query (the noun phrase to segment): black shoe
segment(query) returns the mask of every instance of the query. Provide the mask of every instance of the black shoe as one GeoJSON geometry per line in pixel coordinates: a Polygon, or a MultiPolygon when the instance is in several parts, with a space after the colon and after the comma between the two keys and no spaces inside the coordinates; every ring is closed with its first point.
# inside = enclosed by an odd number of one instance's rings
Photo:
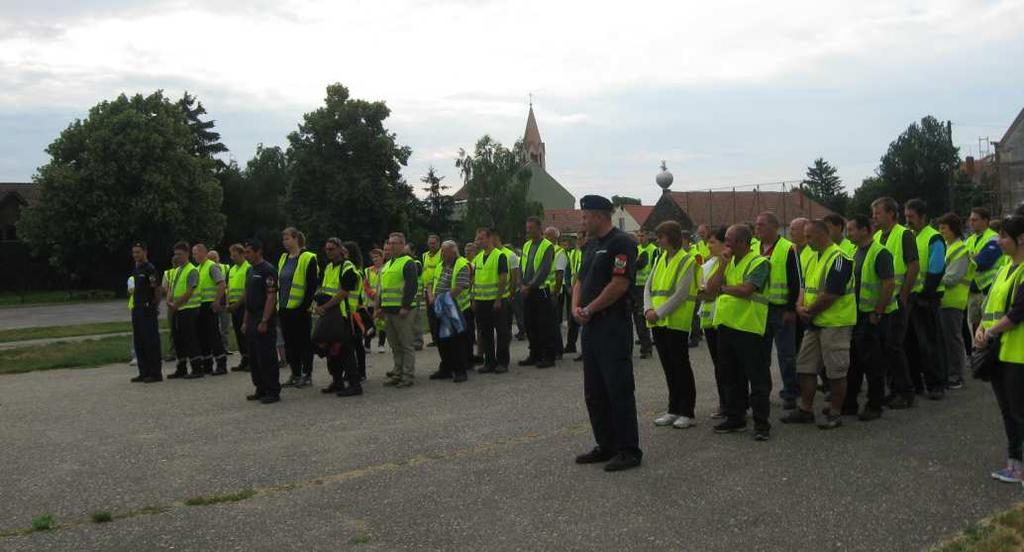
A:
{"type": "Polygon", "coordinates": [[[509,367],[507,365],[501,364],[497,365],[494,369],[494,373],[499,374],[503,373],[507,373],[509,371],[509,367]]]}
{"type": "Polygon", "coordinates": [[[568,354],[574,354],[578,353],[577,348],[574,346],[569,346],[564,349],[563,353],[568,354]]]}
{"type": "Polygon", "coordinates": [[[357,396],[363,394],[363,387],[359,384],[356,384],[340,389],[335,394],[340,397],[357,396]]]}
{"type": "Polygon", "coordinates": [[[945,394],[944,390],[940,389],[936,389],[928,392],[928,399],[935,401],[941,400],[945,398],[945,394]]]}
{"type": "Polygon", "coordinates": [[[899,410],[912,408],[914,405],[915,399],[913,395],[908,396],[898,396],[891,400],[888,405],[888,408],[894,410],[899,410]]]}
{"type": "Polygon", "coordinates": [[[752,435],[753,440],[762,442],[770,440],[770,428],[755,428],[753,436],[752,435]]]}
{"type": "Polygon", "coordinates": [[[522,360],[517,363],[518,366],[532,366],[536,364],[537,364],[538,360],[533,358],[528,357],[528,358],[522,360]]]}
{"type": "Polygon", "coordinates": [[[640,359],[649,359],[652,355],[651,351],[650,350],[646,350],[646,351],[642,350],[640,353],[640,359]]]}
{"type": "Polygon", "coordinates": [[[270,404],[275,403],[280,401],[280,397],[278,396],[264,396],[259,399],[262,404],[270,404]]]}
{"type": "Polygon", "coordinates": [[[813,412],[808,412],[799,408],[797,408],[780,418],[780,422],[788,424],[810,424],[815,422],[815,417],[813,412]]]}
{"type": "Polygon", "coordinates": [[[536,363],[536,368],[540,369],[554,367],[554,361],[549,359],[544,359],[546,360],[541,360],[536,363]]]}
{"type": "Polygon", "coordinates": [[[225,375],[228,373],[226,368],[222,367],[217,367],[212,373],[213,376],[225,375]]]}
{"type": "Polygon", "coordinates": [[[135,383],[140,383],[144,381],[145,377],[140,375],[141,376],[137,376],[130,379],[130,382],[135,383]]]}
{"type": "Polygon", "coordinates": [[[614,472],[621,471],[640,466],[641,462],[641,457],[628,453],[620,452],[611,459],[604,467],[604,471],[609,472],[614,472]]]}
{"type": "Polygon", "coordinates": [[[576,362],[581,362],[583,359],[583,355],[581,354],[577,355],[579,356],[574,357],[573,361],[576,362]]]}
{"type": "Polygon", "coordinates": [[[610,460],[616,456],[613,452],[603,450],[599,447],[595,447],[592,451],[578,456],[574,459],[576,464],[584,464],[603,463],[610,460]]]}
{"type": "Polygon", "coordinates": [[[291,376],[285,383],[281,384],[281,387],[296,387],[299,382],[301,378],[298,376],[291,376]]]}
{"type": "Polygon", "coordinates": [[[338,392],[344,388],[340,387],[335,383],[332,383],[327,386],[321,389],[321,393],[328,394],[338,392]]]}
{"type": "Polygon", "coordinates": [[[296,389],[306,387],[312,385],[312,380],[310,375],[305,375],[300,378],[294,386],[296,389]]]}
{"type": "Polygon", "coordinates": [[[881,409],[874,409],[866,407],[858,414],[858,419],[865,422],[879,419],[882,415],[881,409]]]}
{"type": "Polygon", "coordinates": [[[205,375],[202,372],[198,371],[194,371],[182,377],[185,379],[196,379],[201,378],[205,375]]]}
{"type": "Polygon", "coordinates": [[[829,414],[822,422],[817,424],[819,429],[826,430],[836,429],[842,425],[841,415],[833,415],[829,414]]]}
{"type": "Polygon", "coordinates": [[[452,379],[452,372],[443,372],[439,370],[431,374],[428,379],[435,380],[452,379]]]}
{"type": "Polygon", "coordinates": [[[167,376],[168,379],[177,379],[184,378],[187,374],[187,372],[183,371],[177,371],[167,376]]]}
{"type": "Polygon", "coordinates": [[[249,370],[248,366],[244,365],[239,365],[229,369],[233,372],[248,372],[249,370]]]}
{"type": "Polygon", "coordinates": [[[147,376],[141,381],[144,383],[149,383],[162,382],[164,377],[160,376],[147,376]]]}
{"type": "Polygon", "coordinates": [[[246,396],[246,400],[249,401],[258,401],[262,399],[263,395],[256,393],[254,393],[246,396]]]}
{"type": "Polygon", "coordinates": [[[797,408],[797,404],[796,399],[789,398],[791,399],[783,399],[783,410],[790,411],[788,410],[793,410],[797,408]]]}
{"type": "Polygon", "coordinates": [[[455,374],[452,379],[453,382],[458,383],[465,382],[468,378],[466,373],[465,372],[461,372],[455,374]]]}
{"type": "Polygon", "coordinates": [[[746,423],[741,420],[727,420],[713,427],[715,433],[721,434],[745,431],[746,427],[746,423]]]}
{"type": "Polygon", "coordinates": [[[479,373],[493,373],[496,371],[496,367],[494,366],[485,365],[483,366],[476,371],[479,373]]]}
{"type": "Polygon", "coordinates": [[[471,357],[472,364],[482,364],[486,361],[485,360],[483,356],[475,356],[471,357]]]}

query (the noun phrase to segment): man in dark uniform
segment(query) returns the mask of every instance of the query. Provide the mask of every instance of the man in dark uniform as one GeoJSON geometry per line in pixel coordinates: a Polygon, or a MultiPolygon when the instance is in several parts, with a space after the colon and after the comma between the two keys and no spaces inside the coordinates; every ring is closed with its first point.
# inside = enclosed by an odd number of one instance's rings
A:
{"type": "Polygon", "coordinates": [[[251,266],[246,283],[244,309],[245,307],[244,324],[250,359],[251,378],[255,388],[255,393],[247,396],[247,400],[257,400],[264,404],[274,403],[280,401],[280,367],[278,363],[276,347],[277,324],[276,307],[278,288],[278,277],[276,268],[264,260],[262,252],[262,245],[256,238],[245,241],[244,255],[251,266]]]}
{"type": "Polygon", "coordinates": [[[134,345],[139,375],[130,381],[149,383],[162,381],[162,362],[158,320],[158,306],[160,302],[161,285],[155,268],[148,260],[148,249],[145,243],[137,242],[132,246],[132,254],[135,264],[133,273],[134,287],[132,309],[131,313],[134,345]]]}
{"type": "Polygon", "coordinates": [[[583,464],[606,462],[605,471],[620,471],[640,465],[642,456],[639,443],[632,360],[633,338],[629,294],[636,268],[637,246],[630,236],[613,227],[611,220],[612,203],[603,196],[588,195],[581,199],[584,225],[589,237],[578,279],[574,285],[572,298],[573,316],[582,327],[581,343],[583,352],[585,400],[597,446],[590,452],[576,457],[576,463],[583,464]]]}

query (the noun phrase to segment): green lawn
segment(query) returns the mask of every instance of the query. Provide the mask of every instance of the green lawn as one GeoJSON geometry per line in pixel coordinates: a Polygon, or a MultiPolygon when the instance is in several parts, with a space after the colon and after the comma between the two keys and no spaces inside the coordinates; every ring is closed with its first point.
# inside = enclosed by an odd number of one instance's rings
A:
{"type": "Polygon", "coordinates": [[[12,374],[62,368],[84,368],[116,363],[127,363],[130,359],[129,344],[131,336],[112,336],[98,339],[78,342],[59,342],[43,346],[39,345],[0,350],[0,374],[12,374]]]}
{"type": "MultiPolygon", "coordinates": [[[[28,328],[22,328],[7,330],[0,330],[0,343],[5,343],[37,339],[60,338],[90,335],[96,335],[131,332],[131,323],[127,321],[95,323],[63,326],[55,326],[28,328]]],[[[160,320],[161,329],[167,329],[167,320],[160,320]]]]}
{"type": "Polygon", "coordinates": [[[58,291],[34,291],[22,293],[8,292],[0,293],[0,308],[50,304],[62,304],[113,300],[116,294],[109,290],[80,290],[72,291],[70,295],[66,290],[58,291]]]}
{"type": "Polygon", "coordinates": [[[943,544],[933,548],[933,552],[1013,552],[1024,550],[1024,502],[1011,509],[993,516],[967,529],[957,536],[943,544]]]}

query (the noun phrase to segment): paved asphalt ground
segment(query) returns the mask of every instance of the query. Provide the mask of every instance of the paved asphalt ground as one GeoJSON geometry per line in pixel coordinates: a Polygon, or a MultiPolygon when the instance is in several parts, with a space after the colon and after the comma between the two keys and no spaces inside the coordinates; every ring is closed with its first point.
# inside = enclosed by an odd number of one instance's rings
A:
{"type": "MultiPolygon", "coordinates": [[[[398,391],[381,385],[391,355],[371,354],[367,395],[344,399],[318,393],[327,376],[318,360],[314,388],[284,391],[282,403],[263,406],[243,400],[250,387],[247,374],[147,385],[130,383],[127,365],[0,376],[0,531],[29,526],[33,516],[50,513],[63,528],[0,540],[0,550],[693,550],[879,550],[921,550],[1024,498],[1024,489],[992,481],[987,474],[1004,461],[1004,442],[991,391],[978,381],[941,402],[924,402],[911,411],[891,412],[870,425],[847,418],[847,425],[833,432],[775,424],[771,443],[754,442],[748,434],[714,435],[708,416],[715,402],[710,362],[703,346],[694,352],[700,426],[690,429],[654,428],[651,421],[667,400],[658,360],[636,362],[644,465],[638,469],[609,475],[598,466],[576,466],[572,456],[593,446],[582,397],[581,365],[565,359],[552,369],[516,368],[504,375],[473,375],[465,385],[425,379],[436,365],[435,348],[418,353],[418,385],[398,391]],[[185,506],[190,497],[248,490],[259,491],[246,501],[208,506],[185,506]],[[167,508],[162,512],[93,525],[87,520],[94,511],[125,513],[148,507],[167,508]]],[[[522,343],[513,348],[514,360],[526,354],[522,343]]]]}
{"type": "Polygon", "coordinates": [[[12,307],[0,309],[0,330],[31,327],[58,326],[104,322],[123,321],[130,321],[130,314],[127,308],[126,300],[79,303],[64,305],[44,305],[20,307],[12,307]]]}

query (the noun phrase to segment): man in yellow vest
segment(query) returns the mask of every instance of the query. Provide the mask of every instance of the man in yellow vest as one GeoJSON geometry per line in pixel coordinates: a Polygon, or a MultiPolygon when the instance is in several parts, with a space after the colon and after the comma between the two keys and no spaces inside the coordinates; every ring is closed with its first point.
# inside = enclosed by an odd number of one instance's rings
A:
{"type": "Polygon", "coordinates": [[[912,288],[909,304],[908,358],[912,379],[919,393],[927,389],[929,400],[943,399],[948,381],[948,368],[945,357],[945,350],[940,346],[939,307],[944,291],[942,280],[945,269],[946,246],[941,234],[928,223],[927,205],[922,199],[910,199],[904,207],[908,227],[913,230],[921,268],[912,288]]]}
{"type": "Polygon", "coordinates": [[[561,233],[557,228],[552,226],[545,229],[544,236],[554,245],[554,255],[552,268],[548,275],[547,282],[551,298],[551,305],[553,321],[553,334],[556,360],[561,360],[564,353],[564,344],[561,331],[562,321],[566,303],[564,298],[570,273],[569,259],[565,241],[561,239],[561,233]]]}
{"type": "Polygon", "coordinates": [[[239,365],[233,368],[232,371],[249,371],[248,347],[243,325],[245,310],[245,286],[251,266],[244,258],[244,248],[239,242],[228,247],[232,263],[227,272],[228,291],[227,296],[228,303],[226,311],[230,313],[232,326],[241,358],[239,365]]]}
{"type": "Polygon", "coordinates": [[[912,407],[915,401],[915,395],[904,344],[906,339],[909,320],[909,302],[911,289],[919,271],[919,260],[915,237],[912,232],[898,222],[898,204],[893,198],[885,196],[874,200],[871,205],[873,218],[876,229],[873,239],[888,250],[893,256],[895,292],[898,299],[897,308],[891,316],[883,347],[884,355],[887,360],[887,377],[890,382],[891,393],[887,398],[887,406],[891,409],[904,409],[912,407]]]}
{"type": "Polygon", "coordinates": [[[799,395],[796,367],[795,333],[796,325],[796,305],[800,290],[800,269],[793,243],[779,235],[780,221],[773,212],[763,212],[756,218],[755,230],[759,239],[759,248],[754,251],[769,261],[770,270],[769,284],[763,293],[768,300],[768,315],[763,352],[763,362],[770,371],[772,346],[774,342],[782,384],[779,395],[786,410],[796,409],[796,399],[799,395]]]}
{"type": "MultiPolygon", "coordinates": [[[[420,260],[422,267],[422,279],[424,283],[423,298],[423,304],[426,305],[427,290],[433,281],[434,277],[434,272],[441,263],[442,254],[440,250],[440,245],[441,241],[439,236],[435,234],[430,234],[427,239],[427,251],[423,252],[420,260]]],[[[438,338],[437,333],[437,320],[431,309],[425,308],[429,329],[431,336],[431,342],[426,346],[431,347],[436,347],[438,338]]]]}
{"type": "MultiPolygon", "coordinates": [[[[170,268],[163,272],[162,281],[162,290],[165,301],[172,296],[172,291],[171,282],[176,271],[180,267],[177,263],[177,258],[172,254],[169,264],[170,268]]],[[[172,362],[176,360],[175,343],[174,333],[175,329],[173,314],[168,308],[167,317],[168,325],[169,329],[167,355],[164,360],[168,362],[172,362]]]]}
{"type": "Polygon", "coordinates": [[[208,258],[208,249],[202,241],[193,245],[193,260],[199,273],[199,286],[200,304],[197,325],[197,331],[205,374],[220,375],[227,374],[227,359],[220,333],[219,314],[223,307],[221,303],[226,291],[225,278],[219,264],[208,258]],[[216,361],[216,369],[213,368],[216,361]]]}
{"type": "Polygon", "coordinates": [[[190,379],[203,377],[204,373],[202,359],[198,343],[197,326],[198,310],[200,305],[199,286],[199,274],[196,268],[189,260],[190,246],[185,242],[177,242],[174,247],[175,263],[177,267],[171,278],[170,287],[171,292],[167,297],[167,307],[174,324],[175,349],[177,357],[176,371],[167,377],[171,379],[184,378],[190,379]],[[187,369],[191,364],[191,374],[187,369]]]}
{"type": "Polygon", "coordinates": [[[812,220],[806,230],[809,245],[815,250],[816,255],[808,274],[797,305],[797,312],[807,326],[797,363],[797,370],[800,380],[801,404],[780,420],[784,423],[815,423],[815,418],[813,405],[819,370],[824,368],[831,390],[831,403],[818,427],[822,429],[834,429],[842,425],[841,414],[846,395],[846,383],[850,362],[850,351],[853,328],[857,321],[857,308],[853,272],[853,261],[844,254],[830,236],[828,225],[822,220],[812,220]]]}
{"type": "Polygon", "coordinates": [[[473,308],[480,336],[480,347],[484,359],[483,366],[479,367],[478,373],[504,373],[508,371],[511,328],[508,319],[510,312],[509,298],[512,281],[508,256],[496,246],[501,242],[495,230],[490,228],[479,228],[476,232],[477,253],[474,259],[473,308]]]}
{"type": "Polygon", "coordinates": [[[335,341],[319,345],[325,349],[328,370],[332,380],[330,384],[321,390],[322,393],[333,393],[341,397],[362,395],[363,391],[360,380],[362,375],[357,359],[356,342],[359,337],[354,328],[354,318],[359,308],[360,301],[359,292],[361,285],[361,277],[356,267],[349,259],[348,251],[340,239],[332,236],[325,243],[324,250],[329,262],[324,269],[320,289],[315,299],[318,304],[314,311],[321,317],[321,321],[331,320],[323,317],[332,311],[340,312],[342,323],[349,336],[347,340],[342,337],[335,341]]]}
{"type": "Polygon", "coordinates": [[[854,257],[855,292],[857,300],[857,323],[853,331],[850,367],[847,379],[846,398],[842,408],[842,415],[857,415],[861,421],[871,421],[881,417],[884,405],[886,360],[883,351],[883,339],[886,334],[892,313],[896,311],[897,305],[892,254],[872,238],[871,221],[866,216],[856,215],[847,221],[847,236],[857,247],[854,257]],[[867,381],[867,403],[858,415],[858,396],[865,377],[867,381]]]}
{"type": "Polygon", "coordinates": [[[444,314],[437,316],[438,324],[438,351],[441,361],[437,371],[430,375],[430,379],[452,379],[455,383],[466,382],[472,348],[467,344],[474,330],[466,315],[471,309],[471,299],[472,273],[467,260],[459,255],[457,243],[448,239],[441,246],[442,263],[437,266],[427,287],[428,307],[430,311],[441,310],[444,314]],[[445,308],[449,298],[455,311],[445,308]],[[462,326],[460,332],[459,322],[462,326]]]}
{"type": "Polygon", "coordinates": [[[523,299],[524,319],[529,347],[529,353],[526,359],[519,361],[518,366],[535,366],[539,368],[547,368],[553,366],[556,352],[552,314],[552,304],[551,293],[548,287],[548,275],[553,269],[555,245],[543,236],[541,222],[538,217],[532,216],[526,219],[526,234],[528,239],[523,245],[523,253],[520,259],[523,280],[520,287],[520,293],[523,299]]]}
{"type": "Polygon", "coordinates": [[[217,314],[218,325],[220,332],[221,342],[226,354],[231,355],[229,344],[229,337],[228,332],[231,327],[231,315],[227,308],[227,296],[228,276],[230,269],[230,265],[221,263],[218,250],[210,249],[206,257],[219,266],[221,273],[225,280],[225,293],[222,297],[221,302],[221,310],[217,314]]]}
{"type": "Polygon", "coordinates": [[[765,293],[769,286],[771,267],[769,261],[751,248],[752,234],[747,224],[734,224],[726,231],[725,244],[716,272],[711,277],[706,288],[707,293],[717,297],[713,323],[718,329],[718,369],[727,392],[724,406],[726,419],[714,427],[715,433],[732,433],[746,430],[746,410],[752,409],[754,424],[754,439],[760,441],[770,440],[770,398],[772,385],[771,368],[764,363],[765,336],[768,317],[768,299],[765,293]]]}
{"type": "Polygon", "coordinates": [[[852,258],[857,250],[857,246],[849,239],[845,236],[846,224],[846,220],[840,215],[836,213],[829,213],[822,218],[828,228],[830,238],[848,258],[852,258]]]}
{"type": "Polygon", "coordinates": [[[566,256],[567,264],[564,278],[562,299],[564,307],[560,316],[566,323],[566,335],[563,345],[563,353],[578,354],[576,343],[578,337],[578,326],[571,314],[571,290],[574,279],[579,270],[580,252],[576,247],[577,240],[575,236],[569,235],[562,235],[562,246],[566,256]]]}
{"type": "MultiPolygon", "coordinates": [[[[807,240],[805,228],[810,219],[799,217],[791,221],[789,227],[789,238],[794,245],[794,250],[797,256],[800,268],[801,282],[804,278],[810,262],[815,256],[814,250],[807,245],[807,240]]],[[[802,321],[797,317],[795,328],[795,350],[799,352],[805,328],[802,321]]]]}
{"type": "Polygon", "coordinates": [[[649,242],[646,231],[642,229],[634,234],[637,244],[636,276],[631,293],[633,309],[633,322],[640,348],[640,358],[645,359],[650,357],[652,353],[653,343],[643,312],[643,291],[657,256],[658,250],[657,246],[649,242]]]}
{"type": "Polygon", "coordinates": [[[414,260],[407,254],[404,234],[395,231],[389,236],[388,245],[390,257],[384,265],[380,278],[380,292],[374,317],[383,317],[386,322],[386,334],[392,350],[394,365],[391,376],[384,385],[402,388],[414,386],[415,358],[414,342],[415,338],[415,319],[414,312],[418,300],[417,296],[419,288],[419,269],[414,260]]]}
{"type": "Polygon", "coordinates": [[[962,223],[960,217],[953,213],[947,213],[936,221],[946,245],[945,270],[941,283],[945,290],[942,296],[939,311],[941,336],[939,345],[944,348],[947,366],[947,386],[951,389],[958,389],[963,387],[963,375],[966,362],[966,351],[963,333],[965,314],[969,298],[969,289],[976,270],[969,251],[961,237],[962,233],[962,223]]]}
{"type": "Polygon", "coordinates": [[[982,320],[982,305],[999,269],[1003,264],[1003,253],[998,244],[998,233],[990,228],[990,214],[987,209],[980,207],[971,208],[970,216],[968,220],[972,233],[965,242],[976,268],[974,276],[970,284],[970,290],[968,312],[968,322],[972,335],[982,320]]]}

